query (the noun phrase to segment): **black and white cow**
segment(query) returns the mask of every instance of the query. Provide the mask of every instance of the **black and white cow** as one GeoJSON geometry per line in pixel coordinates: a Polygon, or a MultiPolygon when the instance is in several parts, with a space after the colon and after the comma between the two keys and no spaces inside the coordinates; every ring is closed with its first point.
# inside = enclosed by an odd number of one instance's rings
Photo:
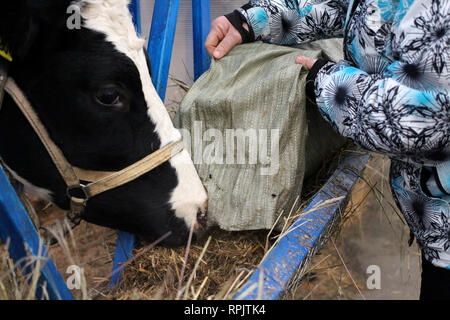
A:
{"type": "MultiPolygon", "coordinates": [[[[72,165],[88,170],[117,171],[143,158],[157,149],[181,138],[179,131],[174,128],[170,118],[152,83],[149,70],[150,66],[144,47],[144,40],[137,35],[125,0],[2,0],[0,6],[0,41],[10,49],[13,59],[10,68],[10,74],[25,93],[55,142],[72,165]],[[67,7],[74,4],[81,7],[82,29],[69,29],[66,24],[68,18],[67,7]]],[[[149,241],[157,239],[170,230],[172,234],[164,243],[170,246],[181,245],[187,238],[191,226],[197,226],[197,216],[206,210],[207,194],[186,150],[164,164],[134,181],[90,199],[83,217],[89,222],[134,233],[149,241]]],[[[31,194],[51,201],[63,209],[70,209],[64,182],[40,141],[11,98],[6,94],[0,114],[0,156],[9,169],[31,194]]]]}

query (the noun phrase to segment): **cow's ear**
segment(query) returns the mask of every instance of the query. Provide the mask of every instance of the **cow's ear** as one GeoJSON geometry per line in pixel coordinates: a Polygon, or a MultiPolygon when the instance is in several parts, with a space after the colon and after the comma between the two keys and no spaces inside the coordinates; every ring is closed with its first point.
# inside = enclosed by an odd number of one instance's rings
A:
{"type": "Polygon", "coordinates": [[[31,46],[38,33],[39,26],[32,17],[32,13],[25,0],[21,0],[17,1],[1,1],[0,6],[0,38],[1,48],[6,51],[11,55],[13,60],[20,60],[24,57],[31,46]]]}
{"type": "Polygon", "coordinates": [[[72,1],[68,0],[17,0],[15,1],[0,1],[0,47],[9,52],[14,60],[19,61],[26,57],[34,43],[37,41],[39,33],[43,25],[51,25],[56,29],[65,18],[66,10],[72,1]]]}

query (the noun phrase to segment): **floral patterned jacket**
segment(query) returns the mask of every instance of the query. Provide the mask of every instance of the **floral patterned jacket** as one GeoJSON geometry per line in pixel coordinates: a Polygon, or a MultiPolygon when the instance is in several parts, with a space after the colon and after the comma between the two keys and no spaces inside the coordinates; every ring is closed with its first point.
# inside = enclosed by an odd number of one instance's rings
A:
{"type": "Polygon", "coordinates": [[[243,38],[248,41],[260,40],[274,44],[293,45],[324,38],[343,37],[345,60],[335,63],[324,60],[318,60],[308,74],[307,91],[315,99],[322,114],[342,135],[351,139],[363,148],[388,155],[392,160],[390,179],[394,197],[403,214],[425,257],[436,266],[450,269],[450,211],[449,207],[450,175],[450,0],[253,0],[227,17],[235,25],[236,19],[241,21],[239,31],[243,34],[242,21],[246,21],[251,29],[243,38]]]}

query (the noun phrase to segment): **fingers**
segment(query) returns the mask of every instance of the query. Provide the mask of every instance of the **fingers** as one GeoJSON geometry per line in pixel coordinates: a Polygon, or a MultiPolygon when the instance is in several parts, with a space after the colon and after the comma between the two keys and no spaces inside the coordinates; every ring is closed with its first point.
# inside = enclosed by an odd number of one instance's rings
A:
{"type": "Polygon", "coordinates": [[[219,59],[226,55],[234,46],[242,42],[242,38],[239,33],[228,20],[226,17],[223,16],[218,18],[212,23],[212,27],[210,32],[205,42],[205,47],[209,55],[213,56],[214,58],[219,59]]]}
{"type": "Polygon", "coordinates": [[[313,66],[317,59],[307,57],[303,56],[297,56],[294,63],[303,65],[306,69],[310,70],[313,66]]]}
{"type": "Polygon", "coordinates": [[[306,57],[301,56],[297,56],[295,60],[296,65],[297,64],[302,64],[303,66],[304,62],[304,58],[306,57]]]}
{"type": "Polygon", "coordinates": [[[214,58],[219,59],[220,59],[230,52],[233,47],[241,43],[242,39],[240,35],[236,30],[236,33],[230,30],[225,37],[219,44],[213,53],[214,58]]]}
{"type": "Polygon", "coordinates": [[[211,31],[207,37],[205,43],[205,47],[207,51],[210,56],[213,56],[213,53],[217,47],[220,42],[219,34],[213,30],[211,30],[211,31]]]}

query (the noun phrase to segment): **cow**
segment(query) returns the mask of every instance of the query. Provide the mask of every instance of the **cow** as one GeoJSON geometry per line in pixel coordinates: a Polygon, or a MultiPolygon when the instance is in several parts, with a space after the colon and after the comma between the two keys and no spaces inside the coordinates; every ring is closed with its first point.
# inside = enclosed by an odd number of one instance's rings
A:
{"type": "MultiPolygon", "coordinates": [[[[86,170],[107,171],[119,171],[167,145],[182,138],[180,132],[174,127],[163,103],[154,88],[150,73],[150,62],[144,46],[145,42],[136,33],[126,0],[18,0],[0,2],[0,44],[12,57],[8,72],[27,97],[53,141],[72,165],[86,170]],[[68,28],[69,6],[78,6],[81,17],[80,28],[68,28]]],[[[136,234],[144,240],[155,241],[170,231],[171,235],[162,242],[168,246],[179,246],[187,240],[190,230],[196,230],[205,224],[208,196],[188,153],[185,149],[161,165],[135,180],[89,199],[81,218],[91,223],[136,234]]],[[[45,199],[67,211],[70,205],[66,186],[45,148],[11,97],[6,94],[0,112],[0,156],[5,166],[24,186],[26,193],[45,199]]]]}

